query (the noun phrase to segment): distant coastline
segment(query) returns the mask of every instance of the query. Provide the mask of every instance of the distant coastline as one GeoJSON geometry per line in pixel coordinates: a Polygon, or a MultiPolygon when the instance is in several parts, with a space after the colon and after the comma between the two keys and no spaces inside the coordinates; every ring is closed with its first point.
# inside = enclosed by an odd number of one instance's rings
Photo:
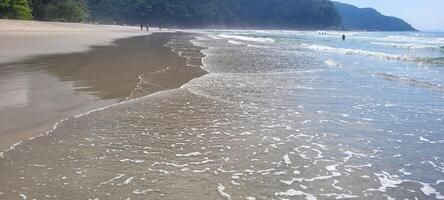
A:
{"type": "Polygon", "coordinates": [[[403,20],[397,17],[387,16],[383,15],[376,10],[372,8],[359,8],[355,6],[348,4],[337,2],[333,2],[338,12],[341,17],[341,21],[342,25],[345,29],[352,30],[377,31],[419,31],[403,20]]]}

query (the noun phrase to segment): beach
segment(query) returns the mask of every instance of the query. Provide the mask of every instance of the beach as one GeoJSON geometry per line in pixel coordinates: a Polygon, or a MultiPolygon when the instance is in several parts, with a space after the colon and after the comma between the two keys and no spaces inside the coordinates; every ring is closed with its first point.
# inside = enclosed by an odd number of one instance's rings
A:
{"type": "Polygon", "coordinates": [[[164,46],[173,35],[150,35],[157,32],[153,27],[151,32],[140,31],[139,27],[121,26],[111,26],[63,23],[52,23],[21,21],[0,20],[0,39],[2,43],[0,53],[1,62],[0,73],[0,123],[0,148],[3,152],[18,142],[46,133],[59,121],[91,110],[163,90],[178,87],[200,73],[178,76],[177,67],[186,65],[186,59],[179,56],[168,47],[164,46]]]}
{"type": "MultiPolygon", "coordinates": [[[[20,61],[3,68],[10,83],[11,96],[22,99],[20,82],[31,76],[37,80],[32,86],[45,98],[43,87],[56,96],[50,101],[64,106],[78,98],[91,107],[55,122],[47,133],[31,139],[26,139],[4,152],[0,160],[0,199],[219,199],[223,200],[290,199],[444,199],[443,155],[444,107],[442,50],[444,35],[433,33],[348,32],[346,41],[340,40],[341,32],[330,31],[322,35],[311,31],[262,30],[184,30],[174,33],[159,33],[116,40],[111,46],[90,47],[89,51],[45,56],[20,61]],[[53,89],[47,85],[58,86],[53,89]]],[[[45,116],[50,112],[30,109],[29,114],[7,121],[26,122],[45,116]]],[[[21,101],[5,101],[10,105],[19,107],[21,101]]],[[[44,108],[43,104],[32,104],[35,109],[44,108]]]]}
{"type": "MultiPolygon", "coordinates": [[[[2,64],[40,55],[78,52],[87,50],[94,45],[110,45],[115,39],[148,34],[146,31],[140,31],[140,27],[136,26],[97,25],[73,23],[45,22],[33,21],[11,20],[0,19],[0,49],[0,62],[2,64]]],[[[159,31],[153,27],[150,33],[159,31]]]]}

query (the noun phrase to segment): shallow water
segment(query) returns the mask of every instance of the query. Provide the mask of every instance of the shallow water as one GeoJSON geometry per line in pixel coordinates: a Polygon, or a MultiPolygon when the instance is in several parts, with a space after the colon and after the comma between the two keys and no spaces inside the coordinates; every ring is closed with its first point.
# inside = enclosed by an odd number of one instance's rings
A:
{"type": "MultiPolygon", "coordinates": [[[[17,147],[0,160],[0,197],[39,199],[286,199],[444,199],[444,121],[443,65],[438,59],[444,55],[438,48],[421,48],[426,45],[442,46],[443,35],[416,33],[350,33],[347,42],[339,41],[340,32],[321,36],[315,32],[265,31],[196,31],[200,34],[191,42],[204,48],[203,68],[210,73],[195,79],[180,88],[137,99],[64,121],[48,137],[41,137],[17,147]],[[397,45],[378,45],[371,42],[397,43],[397,45]],[[403,48],[408,43],[416,48],[403,48]]],[[[177,38],[170,41],[168,46],[191,63],[199,57],[186,42],[187,38],[177,38]]]]}

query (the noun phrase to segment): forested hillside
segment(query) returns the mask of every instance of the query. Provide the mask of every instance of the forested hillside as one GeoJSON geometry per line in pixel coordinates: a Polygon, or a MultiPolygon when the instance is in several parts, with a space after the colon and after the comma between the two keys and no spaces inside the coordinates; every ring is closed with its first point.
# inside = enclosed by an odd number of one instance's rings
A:
{"type": "Polygon", "coordinates": [[[323,28],[338,27],[340,23],[340,18],[332,3],[328,0],[29,0],[0,0],[0,16],[4,18],[28,19],[32,17],[37,20],[54,21],[68,21],[73,22],[88,21],[106,23],[130,24],[145,23],[156,25],[186,27],[216,27],[249,28],[282,28],[286,29],[305,28],[323,28]],[[16,9],[16,5],[20,5],[21,9],[16,9]]]}
{"type": "Polygon", "coordinates": [[[27,0],[0,0],[0,18],[1,18],[24,19],[22,20],[32,19],[31,9],[29,5],[27,0]]]}
{"type": "Polygon", "coordinates": [[[395,17],[385,16],[380,13],[376,10],[371,8],[359,8],[355,6],[338,2],[334,2],[334,4],[342,18],[342,24],[345,28],[350,29],[364,30],[375,31],[415,31],[415,29],[409,24],[403,20],[395,17]]]}

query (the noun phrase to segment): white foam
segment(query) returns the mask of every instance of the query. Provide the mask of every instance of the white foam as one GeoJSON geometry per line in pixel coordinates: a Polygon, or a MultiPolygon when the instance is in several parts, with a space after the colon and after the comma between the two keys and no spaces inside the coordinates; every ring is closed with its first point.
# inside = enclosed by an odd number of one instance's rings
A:
{"type": "Polygon", "coordinates": [[[139,160],[135,159],[137,160],[127,159],[123,159],[119,161],[122,162],[126,162],[139,163],[143,163],[146,161],[142,160],[139,160]]]}
{"type": "Polygon", "coordinates": [[[337,171],[336,167],[340,164],[333,164],[335,165],[330,165],[325,168],[329,171],[337,171]]]}
{"type": "Polygon", "coordinates": [[[317,199],[314,195],[300,191],[294,190],[295,189],[290,189],[285,192],[278,192],[274,194],[277,196],[292,196],[290,197],[299,196],[305,196],[306,200],[315,200],[317,199]]]}
{"type": "MultiPolygon", "coordinates": [[[[70,118],[65,118],[55,123],[51,129],[45,132],[45,134],[41,134],[37,136],[29,138],[27,141],[31,141],[35,139],[43,136],[47,136],[51,134],[56,129],[57,129],[60,124],[69,119],[70,118]]],[[[23,143],[25,141],[19,141],[11,146],[11,147],[6,150],[2,152],[0,152],[0,159],[3,158],[4,158],[4,154],[5,152],[9,152],[15,150],[15,148],[23,143]]]]}
{"type": "Polygon", "coordinates": [[[375,57],[381,59],[393,60],[406,61],[417,61],[421,60],[420,58],[403,55],[391,54],[379,52],[368,51],[356,49],[338,48],[332,47],[313,44],[301,44],[301,47],[306,48],[317,51],[321,51],[351,55],[359,55],[370,56],[375,57]]]}
{"type": "Polygon", "coordinates": [[[245,44],[239,41],[232,40],[228,40],[227,42],[234,45],[243,45],[245,44]]]}
{"type": "Polygon", "coordinates": [[[407,170],[403,168],[398,170],[398,171],[404,175],[408,176],[406,175],[412,175],[412,173],[407,171],[405,171],[407,170]]]}
{"type": "Polygon", "coordinates": [[[375,174],[378,178],[381,184],[380,188],[377,190],[384,192],[389,188],[395,188],[402,183],[403,183],[403,181],[392,175],[384,171],[381,172],[383,173],[375,173],[375,174]]]}
{"type": "Polygon", "coordinates": [[[244,41],[256,42],[267,43],[274,43],[275,41],[273,39],[269,38],[256,37],[252,37],[236,35],[230,35],[222,34],[217,36],[228,39],[232,39],[244,41]]]}
{"type": "Polygon", "coordinates": [[[421,190],[425,195],[430,196],[434,195],[436,199],[444,199],[444,196],[440,193],[435,190],[435,189],[430,186],[430,184],[422,183],[420,183],[424,186],[420,188],[422,189],[421,190]]]}
{"type": "Polygon", "coordinates": [[[177,157],[183,157],[198,156],[203,154],[199,152],[190,152],[192,153],[182,154],[176,154],[177,157]]]}
{"type": "Polygon", "coordinates": [[[327,194],[320,194],[321,196],[334,197],[336,198],[334,199],[345,199],[358,198],[360,197],[356,195],[346,194],[342,194],[331,193],[327,194]]]}
{"type": "Polygon", "coordinates": [[[246,131],[248,132],[243,132],[239,134],[241,135],[253,135],[253,133],[246,131]]]}
{"type": "Polygon", "coordinates": [[[290,165],[292,163],[290,159],[288,154],[287,154],[283,156],[284,162],[285,164],[290,165]]]}
{"type": "Polygon", "coordinates": [[[172,166],[177,168],[181,168],[189,166],[187,165],[189,164],[185,164],[179,165],[181,164],[171,163],[165,162],[164,164],[168,166],[172,166]]]}
{"type": "Polygon", "coordinates": [[[331,68],[335,68],[340,66],[340,64],[333,60],[329,59],[327,60],[325,60],[324,63],[331,68]]]}
{"type": "Polygon", "coordinates": [[[149,189],[144,190],[138,189],[135,190],[131,192],[134,194],[140,194],[145,195],[146,193],[154,191],[155,190],[149,189]]]}
{"type": "Polygon", "coordinates": [[[135,178],[133,177],[129,177],[131,178],[126,179],[123,184],[128,184],[135,178]]]}
{"type": "Polygon", "coordinates": [[[217,189],[220,195],[228,199],[228,200],[232,200],[231,199],[230,195],[224,192],[225,188],[221,183],[219,183],[217,189]]]}
{"type": "Polygon", "coordinates": [[[113,181],[121,178],[126,175],[124,174],[117,174],[117,176],[112,178],[109,180],[105,182],[100,183],[99,186],[112,183],[113,181]]]}
{"type": "Polygon", "coordinates": [[[343,188],[337,185],[339,182],[339,181],[335,179],[334,181],[333,179],[333,182],[332,187],[336,189],[337,190],[343,190],[343,188]]]}
{"type": "Polygon", "coordinates": [[[344,161],[345,162],[346,162],[354,156],[361,157],[365,157],[368,155],[353,152],[351,151],[350,151],[343,152],[348,155],[344,158],[343,157],[344,161]]]}
{"type": "Polygon", "coordinates": [[[334,177],[341,176],[341,173],[337,171],[333,171],[332,174],[333,175],[327,176],[329,175],[323,176],[318,176],[311,178],[294,178],[288,181],[283,180],[279,181],[288,185],[292,185],[295,181],[300,182],[306,181],[307,182],[312,182],[318,180],[323,180],[330,179],[334,177]]]}
{"type": "Polygon", "coordinates": [[[23,199],[27,199],[27,196],[24,194],[19,194],[19,196],[23,199]]]}
{"type": "Polygon", "coordinates": [[[405,49],[438,49],[441,47],[437,46],[421,44],[402,43],[382,42],[369,42],[372,44],[378,45],[391,47],[405,49]]]}
{"type": "Polygon", "coordinates": [[[383,41],[396,42],[417,42],[436,45],[441,46],[444,44],[444,38],[429,38],[425,37],[409,36],[401,36],[397,35],[395,36],[391,35],[393,36],[388,36],[384,38],[380,39],[383,41]]]}

